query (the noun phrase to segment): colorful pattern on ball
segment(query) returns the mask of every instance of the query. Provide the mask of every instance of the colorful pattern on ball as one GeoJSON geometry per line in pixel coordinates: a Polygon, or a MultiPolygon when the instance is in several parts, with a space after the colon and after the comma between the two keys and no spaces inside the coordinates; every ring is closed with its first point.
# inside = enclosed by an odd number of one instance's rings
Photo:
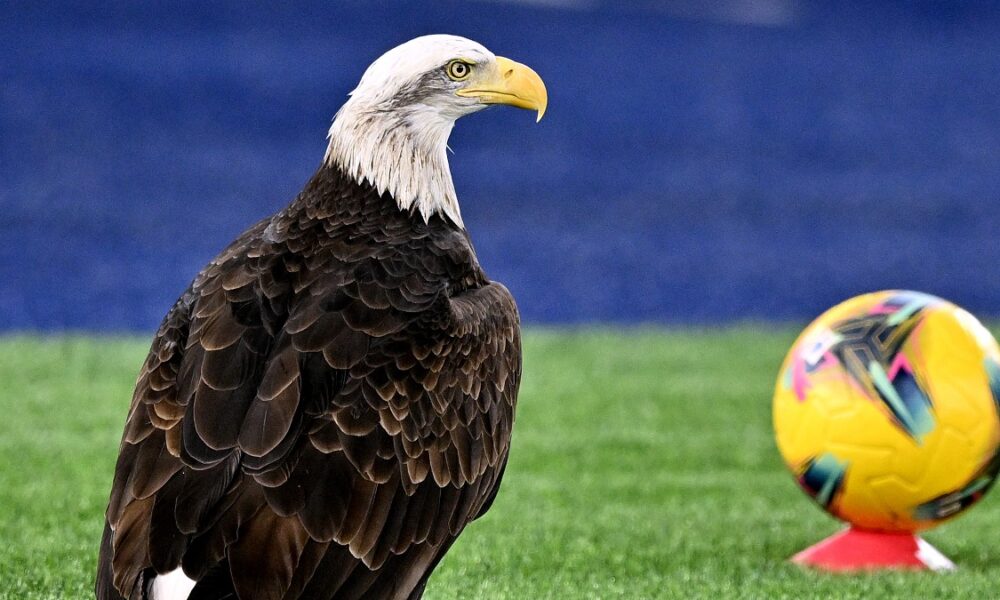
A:
{"type": "Polygon", "coordinates": [[[775,389],[774,422],[779,450],[801,488],[824,510],[859,527],[886,531],[915,531],[932,526],[963,511],[983,497],[1000,474],[1000,348],[987,330],[967,312],[941,299],[917,292],[887,291],[855,297],[831,309],[810,324],[790,350],[775,389]]]}
{"type": "Polygon", "coordinates": [[[892,415],[896,424],[919,443],[934,427],[931,400],[917,379],[909,359],[901,350],[910,335],[919,326],[923,309],[941,301],[932,296],[910,292],[902,292],[889,297],[871,308],[865,314],[835,323],[815,341],[810,343],[793,363],[790,372],[796,394],[802,402],[809,387],[808,376],[825,367],[842,366],[855,383],[868,397],[881,401],[892,415]]]}
{"type": "Polygon", "coordinates": [[[829,506],[842,488],[848,465],[847,461],[840,461],[833,454],[825,453],[818,457],[807,460],[803,466],[798,481],[801,487],[818,503],[825,508],[829,506]]]}

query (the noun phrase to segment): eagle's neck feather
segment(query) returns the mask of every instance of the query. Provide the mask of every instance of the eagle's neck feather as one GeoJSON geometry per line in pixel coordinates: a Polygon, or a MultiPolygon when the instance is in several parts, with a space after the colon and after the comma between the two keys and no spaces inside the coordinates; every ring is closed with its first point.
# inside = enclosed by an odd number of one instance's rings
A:
{"type": "Polygon", "coordinates": [[[464,229],[447,157],[447,141],[455,121],[428,107],[419,105],[394,110],[368,106],[353,97],[337,113],[329,132],[329,144],[325,158],[326,164],[335,165],[360,182],[368,181],[380,194],[388,192],[402,211],[417,210],[426,222],[437,212],[464,229]]]}

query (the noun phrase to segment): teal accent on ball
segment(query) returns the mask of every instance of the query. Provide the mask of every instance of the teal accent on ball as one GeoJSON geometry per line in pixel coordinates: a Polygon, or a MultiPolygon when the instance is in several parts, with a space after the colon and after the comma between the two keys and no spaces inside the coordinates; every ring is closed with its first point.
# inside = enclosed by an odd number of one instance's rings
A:
{"type": "Polygon", "coordinates": [[[886,319],[886,323],[891,326],[898,326],[915,313],[930,304],[941,300],[931,295],[913,292],[909,292],[904,295],[896,296],[899,297],[911,296],[915,297],[900,308],[886,319]]]}
{"type": "Polygon", "coordinates": [[[1000,411],[1000,363],[988,357],[984,361],[984,367],[988,376],[989,384],[995,404],[1000,411]]]}
{"type": "Polygon", "coordinates": [[[935,424],[934,420],[926,404],[914,402],[907,403],[890,380],[882,365],[872,360],[869,364],[868,372],[873,383],[878,390],[882,398],[890,407],[894,415],[904,429],[918,444],[922,444],[924,436],[933,431],[935,424]]]}
{"type": "Polygon", "coordinates": [[[811,475],[822,478],[823,482],[815,496],[815,501],[824,507],[828,507],[834,496],[843,484],[844,478],[848,465],[847,461],[841,461],[829,453],[823,453],[810,467],[811,475]]]}

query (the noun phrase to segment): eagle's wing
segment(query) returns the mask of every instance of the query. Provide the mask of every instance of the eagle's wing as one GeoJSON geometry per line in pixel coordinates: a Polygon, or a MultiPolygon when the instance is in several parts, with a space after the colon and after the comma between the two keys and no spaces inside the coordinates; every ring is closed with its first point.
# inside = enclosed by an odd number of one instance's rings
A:
{"type": "Polygon", "coordinates": [[[137,383],[117,463],[98,578],[98,597],[110,580],[124,596],[135,598],[151,574],[168,572],[181,565],[193,579],[226,577],[217,571],[228,566],[236,590],[244,599],[311,598],[391,595],[416,587],[465,525],[489,506],[506,463],[520,371],[520,345],[517,309],[508,291],[497,283],[451,295],[430,274],[405,263],[405,254],[361,260],[349,275],[334,275],[304,260],[263,256],[237,244],[206,270],[169,313],[157,333],[137,383]],[[308,272],[299,290],[280,279],[281,272],[308,272]]]}

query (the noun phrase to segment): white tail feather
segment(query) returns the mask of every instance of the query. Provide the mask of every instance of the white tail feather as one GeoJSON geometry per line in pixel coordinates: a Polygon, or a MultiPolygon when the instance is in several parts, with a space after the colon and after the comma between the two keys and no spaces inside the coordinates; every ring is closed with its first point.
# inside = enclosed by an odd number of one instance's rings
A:
{"type": "Polygon", "coordinates": [[[186,576],[180,567],[170,572],[162,575],[158,575],[152,580],[151,600],[185,600],[189,597],[190,593],[196,584],[196,582],[186,576]]]}

